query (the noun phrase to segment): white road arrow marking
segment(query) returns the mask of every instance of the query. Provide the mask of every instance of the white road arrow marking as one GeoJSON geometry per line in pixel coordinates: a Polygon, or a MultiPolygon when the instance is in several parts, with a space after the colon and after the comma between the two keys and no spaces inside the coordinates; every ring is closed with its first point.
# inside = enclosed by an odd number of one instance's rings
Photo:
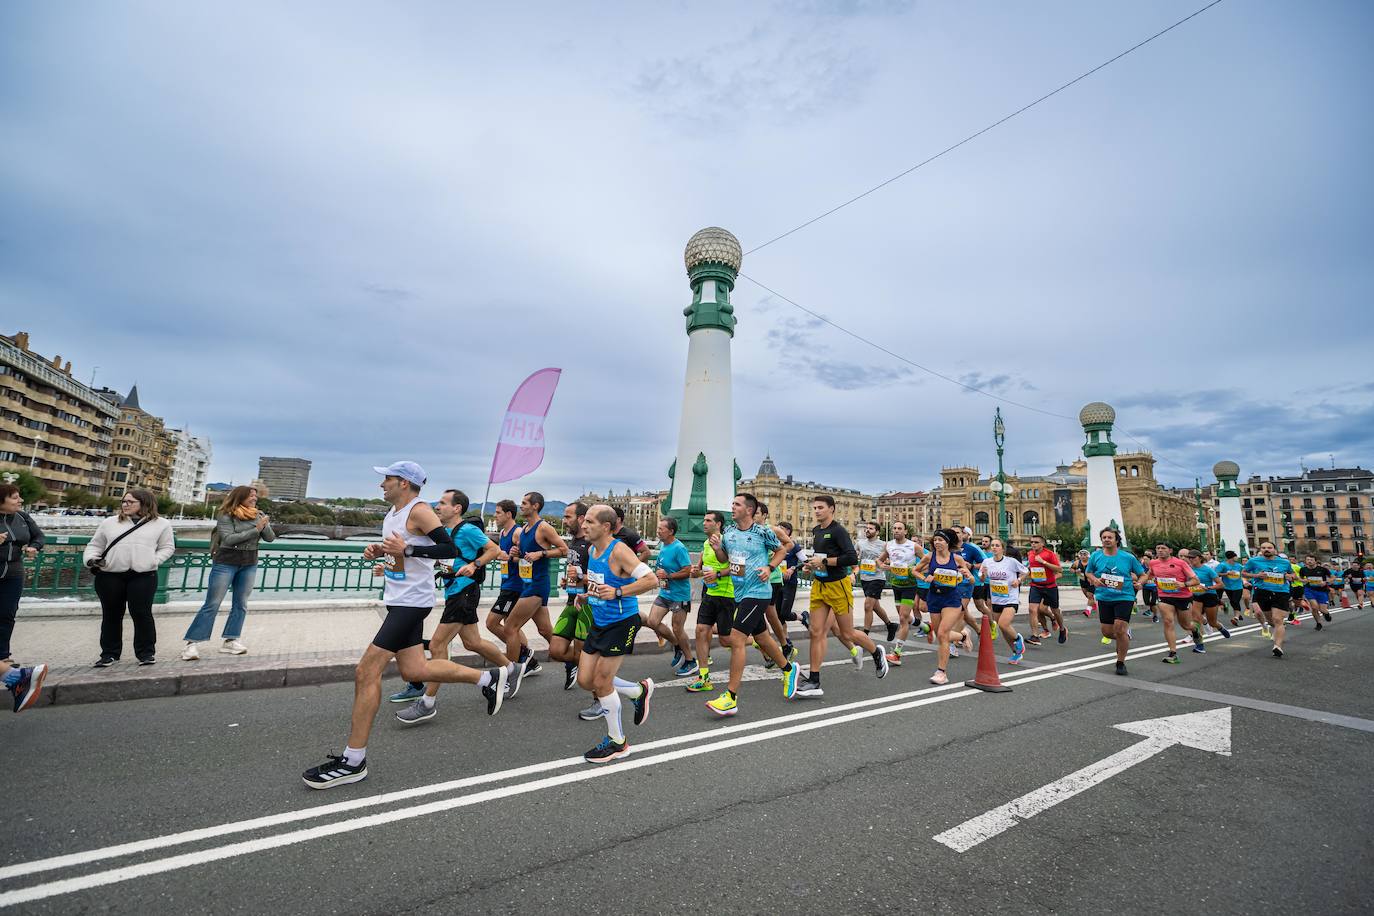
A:
{"type": "Polygon", "coordinates": [[[965,852],[1028,819],[1134,766],[1175,745],[1183,745],[1225,756],[1231,755],[1231,706],[1201,712],[1119,724],[1114,727],[1120,730],[1144,736],[1145,740],[935,836],[935,840],[960,853],[965,852]]]}

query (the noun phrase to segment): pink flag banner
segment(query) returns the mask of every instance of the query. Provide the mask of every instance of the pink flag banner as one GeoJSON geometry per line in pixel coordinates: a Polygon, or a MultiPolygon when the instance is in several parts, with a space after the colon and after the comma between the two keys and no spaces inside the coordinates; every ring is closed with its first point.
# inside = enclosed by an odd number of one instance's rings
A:
{"type": "Polygon", "coordinates": [[[544,455],[544,423],[561,374],[561,368],[545,368],[533,373],[519,386],[511,400],[505,415],[489,478],[489,483],[501,483],[517,479],[534,471],[541,465],[544,455]]]}

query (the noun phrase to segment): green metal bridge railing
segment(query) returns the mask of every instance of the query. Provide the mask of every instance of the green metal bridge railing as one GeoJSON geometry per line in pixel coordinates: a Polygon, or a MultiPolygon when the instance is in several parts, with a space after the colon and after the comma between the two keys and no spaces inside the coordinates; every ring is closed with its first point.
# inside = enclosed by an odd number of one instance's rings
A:
{"type": "MultiPolygon", "coordinates": [[[[380,580],[372,574],[375,562],[361,557],[367,543],[349,544],[326,543],[314,544],[268,542],[259,544],[258,570],[253,593],[350,593],[381,595],[380,580]]],[[[28,579],[24,594],[29,597],[95,597],[92,573],[82,563],[82,552],[90,540],[90,536],[49,536],[45,549],[34,559],[25,561],[28,579]]],[[[205,592],[213,564],[207,540],[176,540],[176,553],[159,568],[155,604],[167,603],[169,594],[205,592]]],[[[499,590],[502,563],[493,562],[481,587],[485,593],[499,590]]],[[[551,575],[555,587],[562,575],[562,560],[555,560],[551,575]]]]}

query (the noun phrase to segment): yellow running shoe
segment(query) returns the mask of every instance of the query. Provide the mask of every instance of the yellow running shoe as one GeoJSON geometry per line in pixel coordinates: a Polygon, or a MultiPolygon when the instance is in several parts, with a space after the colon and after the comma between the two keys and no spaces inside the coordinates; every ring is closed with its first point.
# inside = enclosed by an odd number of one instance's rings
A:
{"type": "Polygon", "coordinates": [[[724,717],[734,716],[737,711],[737,703],[727,690],[713,700],[709,701],[705,704],[712,712],[719,716],[724,717]]]}
{"type": "Polygon", "coordinates": [[[690,692],[708,692],[713,689],[713,685],[709,675],[699,678],[693,682],[685,686],[685,689],[690,692]]]}
{"type": "Polygon", "coordinates": [[[1110,637],[1103,636],[1101,640],[1102,645],[1111,645],[1113,641],[1110,637]]]}
{"type": "Polygon", "coordinates": [[[990,636],[993,641],[997,640],[999,633],[998,625],[996,621],[990,621],[990,636]]]}

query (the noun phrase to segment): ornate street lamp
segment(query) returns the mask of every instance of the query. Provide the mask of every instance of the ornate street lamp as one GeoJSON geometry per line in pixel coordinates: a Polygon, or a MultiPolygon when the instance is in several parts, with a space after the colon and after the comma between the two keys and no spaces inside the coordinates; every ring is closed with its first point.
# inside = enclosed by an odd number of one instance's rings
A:
{"type": "Polygon", "coordinates": [[[1195,478],[1195,497],[1197,516],[1196,526],[1199,532],[1200,544],[1201,550],[1205,551],[1208,550],[1208,540],[1207,525],[1202,505],[1201,496],[1200,479],[1195,478]]]}
{"type": "Polygon", "coordinates": [[[994,439],[998,461],[997,477],[990,485],[990,489],[998,495],[998,535],[1005,546],[1009,544],[1010,529],[1006,516],[1006,499],[1011,493],[1013,488],[1007,484],[1003,467],[1003,459],[1005,436],[1005,425],[1000,413],[1000,407],[996,409],[994,423],[994,439]]]}

